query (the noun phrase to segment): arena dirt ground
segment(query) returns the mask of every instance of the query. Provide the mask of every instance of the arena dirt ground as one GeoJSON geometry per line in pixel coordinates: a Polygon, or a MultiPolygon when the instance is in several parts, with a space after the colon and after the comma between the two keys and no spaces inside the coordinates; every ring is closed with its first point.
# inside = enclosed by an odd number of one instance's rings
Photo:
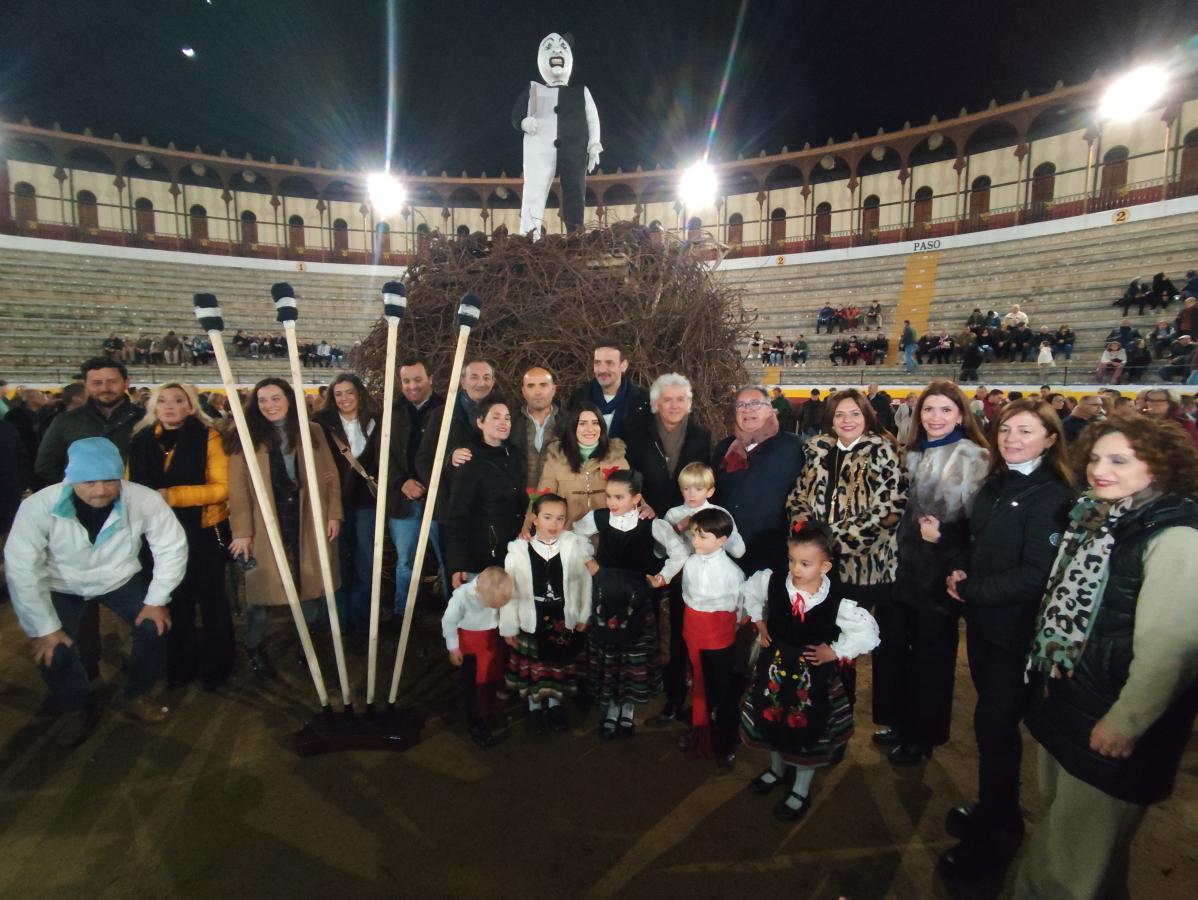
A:
{"type": "MultiPolygon", "coordinates": [[[[782,824],[770,815],[774,798],[748,794],[745,784],[765,766],[762,757],[743,749],[731,774],[674,749],[680,726],[643,726],[635,739],[601,744],[594,715],[576,716],[571,732],[530,740],[518,715],[499,746],[484,752],[471,746],[454,712],[456,682],[439,646],[435,608],[418,613],[407,694],[429,714],[421,743],[404,753],[351,752],[300,759],[290,748],[289,737],[313,711],[316,694],[295,663],[295,638],[286,619],[279,619],[271,648],[282,677],[263,689],[243,669],[219,696],[191,690],[166,695],[177,714],[163,726],[145,727],[124,717],[111,686],[99,728],[83,746],[68,752],[54,742],[54,715],[9,607],[3,606],[0,620],[0,898],[208,898],[538,897],[751,898],[988,898],[1009,896],[1013,875],[969,886],[946,885],[935,873],[936,855],[951,844],[942,829],[946,811],[973,794],[976,775],[970,720],[974,698],[963,656],[959,663],[953,740],[924,766],[895,771],[870,742],[869,665],[861,666],[858,731],[843,764],[816,777],[811,812],[797,825],[782,824]]],[[[1198,886],[1198,743],[1186,755],[1175,796],[1149,813],[1133,848],[1132,898],[1193,898],[1198,886]]],[[[120,681],[121,628],[106,614],[103,678],[110,685],[120,681]]],[[[1041,811],[1033,778],[1034,746],[1028,738],[1023,799],[1033,826],[1041,811]]],[[[363,684],[364,639],[350,644],[359,686],[363,684]]],[[[385,696],[395,639],[386,640],[380,679],[385,696]]],[[[335,685],[331,658],[324,671],[335,685]]]]}

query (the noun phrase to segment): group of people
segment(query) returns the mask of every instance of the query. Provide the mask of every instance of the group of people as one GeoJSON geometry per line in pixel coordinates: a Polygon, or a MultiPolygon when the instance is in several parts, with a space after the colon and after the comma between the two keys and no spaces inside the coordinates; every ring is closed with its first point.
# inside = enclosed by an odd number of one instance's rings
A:
{"type": "Polygon", "coordinates": [[[1189,384],[1198,384],[1198,311],[1198,298],[1186,296],[1178,316],[1173,320],[1158,320],[1153,329],[1145,336],[1126,317],[1107,335],[1103,354],[1096,372],[1096,380],[1100,383],[1109,376],[1110,383],[1139,383],[1156,359],[1165,363],[1156,370],[1159,378],[1166,383],[1180,381],[1189,384]]]}
{"type": "Polygon", "coordinates": [[[181,365],[206,364],[213,358],[211,343],[207,336],[202,334],[193,337],[186,335],[177,335],[174,330],[169,330],[161,338],[141,334],[135,339],[129,340],[114,332],[102,342],[102,351],[109,360],[125,364],[177,366],[181,365]]]}
{"type": "MultiPolygon", "coordinates": [[[[1023,834],[1019,781],[1022,720],[1042,747],[1039,782],[1048,811],[1023,859],[1017,881],[1019,897],[1093,897],[1107,880],[1123,878],[1128,846],[1146,807],[1168,796],[1198,707],[1198,626],[1184,607],[1198,564],[1198,457],[1180,404],[1145,393],[1143,411],[1080,402],[1070,415],[1050,397],[967,397],[955,383],[935,380],[882,423],[870,395],[849,388],[823,399],[818,432],[805,440],[779,423],[779,408],[764,389],[746,386],[734,394],[731,435],[718,443],[691,415],[692,387],[684,375],[663,374],[646,391],[632,382],[623,348],[611,341],[593,349],[593,378],[559,404],[554,374],[536,365],[522,375],[519,400],[497,394],[492,363],[468,360],[452,407],[449,443],[430,539],[443,575],[445,651],[463,673],[469,735],[480,747],[492,744],[501,691],[519,695],[532,736],[569,727],[568,699],[596,705],[600,740],[634,737],[640,710],[662,693],[661,723],[685,720],[678,746],[732,767],[740,745],[769,754],[749,789],[764,795],[785,784],[774,814],[789,822],[805,815],[818,769],[838,763],[855,728],[856,658],[871,652],[873,740],[896,766],[919,765],[949,739],[960,618],[977,695],[978,801],[951,811],[945,828],[959,840],[941,860],[946,875],[973,876],[1008,863],[1023,834]],[[1080,409],[1082,425],[1068,441],[1065,427],[1080,409]]],[[[142,411],[129,400],[127,371],[106,357],[84,364],[85,404],[52,419],[36,466],[52,480],[20,505],[4,548],[10,597],[44,677],[66,713],[62,742],[80,743],[95,725],[96,607],[102,602],[128,623],[134,636],[126,688],[128,713],[149,723],[171,714],[152,694],[163,666],[170,682],[219,688],[235,669],[234,633],[223,571],[231,558],[244,572],[248,607],[242,640],[253,677],[273,677],[266,646],[270,608],[286,602],[278,565],[264,546],[267,518],[277,521],[306,620],[318,626],[326,615],[316,542],[329,545],[340,622],[351,635],[367,625],[375,506],[382,497],[397,558],[393,614],[403,615],[445,399],[435,393],[428,364],[414,356],[399,365],[387,485],[377,483],[381,433],[379,404],[352,373],[337,376],[314,415],[310,434],[316,483],[310,484],[291,385],[269,377],[250,390],[243,403],[267,496],[254,495],[238,435],[207,416],[195,389],[178,381],[157,386],[142,411]],[[326,522],[313,520],[308,492],[319,491],[326,522]]]]}
{"type": "MultiPolygon", "coordinates": [[[[819,334],[822,327],[829,334],[835,329],[841,333],[858,329],[863,314],[861,308],[855,304],[849,304],[836,307],[826,303],[819,311],[816,318],[816,333],[819,334]]],[[[870,331],[882,328],[882,304],[875,299],[864,311],[865,327],[870,331]]]]}

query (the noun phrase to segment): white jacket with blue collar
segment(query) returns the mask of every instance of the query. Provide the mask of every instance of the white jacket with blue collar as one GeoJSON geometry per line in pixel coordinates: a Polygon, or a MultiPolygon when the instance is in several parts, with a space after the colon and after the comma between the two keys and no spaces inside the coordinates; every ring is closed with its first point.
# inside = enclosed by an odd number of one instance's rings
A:
{"type": "Polygon", "coordinates": [[[139,556],[143,536],[148,543],[154,559],[153,577],[147,589],[145,605],[165,606],[184,577],[188,557],[187,538],[173,511],[155,489],[122,480],[120,494],[93,545],[75,513],[72,487],[64,482],[44,488],[21,502],[4,550],[7,585],[21,628],[33,639],[62,629],[51,599],[51,591],[92,599],[118,589],[142,569],[139,556]]]}

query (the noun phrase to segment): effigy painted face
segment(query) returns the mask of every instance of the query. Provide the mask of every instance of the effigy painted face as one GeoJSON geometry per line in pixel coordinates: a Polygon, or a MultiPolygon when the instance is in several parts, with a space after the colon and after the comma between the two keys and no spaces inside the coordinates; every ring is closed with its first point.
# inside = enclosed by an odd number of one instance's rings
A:
{"type": "Polygon", "coordinates": [[[538,53],[538,68],[544,83],[550,86],[560,86],[568,84],[572,72],[573,58],[572,51],[565,38],[556,33],[550,33],[541,42],[538,53]]]}

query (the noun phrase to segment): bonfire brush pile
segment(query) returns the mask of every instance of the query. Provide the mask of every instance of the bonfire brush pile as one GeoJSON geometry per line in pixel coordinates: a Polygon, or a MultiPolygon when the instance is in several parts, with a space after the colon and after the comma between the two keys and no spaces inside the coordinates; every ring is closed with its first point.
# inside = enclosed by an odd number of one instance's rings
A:
{"type": "MultiPolygon", "coordinates": [[[[728,432],[731,392],[746,379],[742,355],[752,317],[743,309],[741,293],[713,278],[710,254],[684,243],[669,243],[632,222],[570,238],[548,237],[535,243],[520,237],[499,236],[492,242],[478,235],[463,241],[433,235],[410,264],[407,274],[408,308],[399,330],[398,359],[419,354],[429,361],[438,391],[445,389],[458,333],[456,314],[461,295],[469,290],[483,298],[481,321],[471,332],[466,358],[485,357],[495,364],[499,392],[519,403],[521,374],[535,364],[556,373],[559,403],[591,377],[591,351],[601,340],[617,340],[630,358],[629,376],[645,389],[659,373],[678,372],[690,378],[695,390],[693,415],[718,437],[728,432]]],[[[381,319],[349,360],[373,391],[381,392],[386,329],[381,319]]]]}

